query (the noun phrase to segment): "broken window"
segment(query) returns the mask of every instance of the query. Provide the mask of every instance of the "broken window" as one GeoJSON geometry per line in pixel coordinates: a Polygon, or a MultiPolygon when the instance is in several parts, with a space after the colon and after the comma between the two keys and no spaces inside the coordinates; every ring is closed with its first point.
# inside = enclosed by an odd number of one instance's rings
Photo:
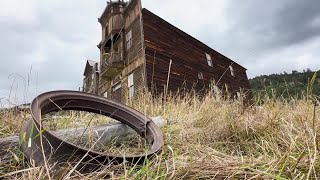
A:
{"type": "Polygon", "coordinates": [[[231,76],[234,76],[234,71],[232,66],[230,64],[229,68],[231,73],[231,76]]]}
{"type": "Polygon", "coordinates": [[[129,95],[130,100],[134,95],[134,84],[133,77],[133,73],[129,75],[128,77],[128,81],[129,95]]]}
{"type": "Polygon", "coordinates": [[[131,30],[127,33],[126,38],[126,40],[127,50],[131,48],[132,46],[132,30],[131,30]]]}
{"type": "Polygon", "coordinates": [[[214,66],[212,64],[212,60],[210,55],[206,53],[206,57],[208,65],[211,67],[214,66]]]}
{"type": "Polygon", "coordinates": [[[203,76],[202,72],[199,72],[198,75],[198,79],[199,79],[203,80],[203,76]]]}

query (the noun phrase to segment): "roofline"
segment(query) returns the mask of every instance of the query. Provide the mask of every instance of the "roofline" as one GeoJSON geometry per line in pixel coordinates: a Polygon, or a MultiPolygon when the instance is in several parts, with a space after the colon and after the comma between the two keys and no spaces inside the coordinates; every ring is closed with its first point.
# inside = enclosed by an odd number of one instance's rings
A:
{"type": "Polygon", "coordinates": [[[142,11],[145,11],[143,10],[147,11],[147,12],[152,14],[159,18],[168,24],[174,27],[179,31],[180,31],[188,36],[193,39],[204,45],[210,49],[211,49],[222,56],[228,59],[232,62],[234,63],[232,64],[236,64],[241,67],[245,69],[246,70],[248,69],[244,67],[233,60],[227,57],[214,49],[201,41],[198,39],[185,32],[179,28],[170,23],[164,19],[157,15],[145,8],[142,8],[142,11]]]}
{"type": "MultiPolygon", "coordinates": [[[[102,19],[104,15],[105,17],[105,15],[108,11],[113,3],[122,3],[126,4],[129,2],[122,0],[118,0],[116,1],[110,0],[107,1],[107,6],[105,8],[103,12],[98,19],[98,22],[101,23],[102,23],[101,19],[102,19]]],[[[129,4],[131,2],[130,0],[129,4]]]]}
{"type": "Polygon", "coordinates": [[[84,77],[87,69],[88,64],[90,67],[94,67],[95,66],[91,66],[89,62],[90,61],[95,62],[93,63],[98,64],[98,62],[96,61],[87,59],[84,71],[83,75],[84,77]]]}

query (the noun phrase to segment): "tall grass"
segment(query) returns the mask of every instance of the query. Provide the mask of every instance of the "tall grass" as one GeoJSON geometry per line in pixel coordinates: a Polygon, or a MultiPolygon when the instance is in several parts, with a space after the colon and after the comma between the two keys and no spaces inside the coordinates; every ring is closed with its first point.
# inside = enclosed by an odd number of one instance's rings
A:
{"type": "MultiPolygon", "coordinates": [[[[214,92],[210,92],[204,97],[200,98],[195,95],[176,96],[170,95],[165,98],[160,97],[156,99],[149,94],[141,94],[136,100],[129,102],[130,106],[150,116],[163,116],[169,123],[162,129],[165,141],[162,153],[140,166],[128,166],[124,164],[116,166],[106,166],[102,171],[84,175],[75,172],[68,178],[83,179],[112,178],[119,179],[203,179],[314,179],[320,178],[319,142],[320,124],[320,118],[319,97],[306,96],[302,99],[291,98],[291,100],[279,99],[263,95],[258,98],[251,107],[244,106],[242,101],[217,97],[214,92]]],[[[20,156],[13,157],[14,162],[19,164],[9,170],[0,168],[0,178],[3,174],[9,179],[38,179],[47,178],[44,168],[23,164],[20,156]]],[[[9,124],[1,124],[1,133],[9,135],[19,132],[19,127],[9,124]],[[6,129],[10,129],[8,134],[6,129]]],[[[53,178],[64,178],[67,173],[56,175],[53,178]]],[[[13,117],[11,121],[23,121],[18,117],[13,117]]],[[[4,120],[1,115],[0,122],[4,120]]]]}

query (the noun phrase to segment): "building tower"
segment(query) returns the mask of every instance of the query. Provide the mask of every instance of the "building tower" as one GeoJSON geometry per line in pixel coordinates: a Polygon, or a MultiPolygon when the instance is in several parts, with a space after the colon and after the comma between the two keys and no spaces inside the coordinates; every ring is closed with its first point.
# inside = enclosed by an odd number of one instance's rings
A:
{"type": "MultiPolygon", "coordinates": [[[[111,85],[111,81],[115,75],[120,73],[125,66],[123,46],[123,40],[124,42],[123,33],[123,12],[127,4],[127,3],[122,0],[112,1],[111,0],[107,2],[107,6],[98,21],[101,25],[102,31],[102,39],[98,46],[100,50],[100,71],[99,94],[104,95],[106,98],[108,95],[107,90],[111,85]]],[[[121,91],[119,92],[115,91],[115,96],[121,96],[121,91]]]]}

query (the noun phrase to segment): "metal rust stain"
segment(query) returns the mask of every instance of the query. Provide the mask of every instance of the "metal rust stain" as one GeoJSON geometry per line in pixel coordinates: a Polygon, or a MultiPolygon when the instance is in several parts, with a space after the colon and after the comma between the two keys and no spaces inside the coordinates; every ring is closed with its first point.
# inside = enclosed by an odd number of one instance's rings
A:
{"type": "Polygon", "coordinates": [[[74,166],[77,164],[76,170],[83,173],[90,172],[98,170],[105,165],[127,162],[135,164],[142,164],[146,158],[150,158],[156,153],[160,152],[163,144],[163,137],[161,131],[154,122],[144,115],[139,112],[124,105],[96,95],[73,91],[54,91],[42,94],[35,98],[31,104],[31,114],[34,120],[26,123],[21,132],[20,137],[20,148],[28,158],[34,161],[36,165],[43,165],[45,157],[51,165],[55,164],[58,169],[67,165],[66,164],[74,166]],[[139,135],[145,138],[149,146],[149,151],[145,154],[134,156],[114,156],[105,154],[87,149],[82,148],[57,137],[41,123],[41,116],[45,115],[51,112],[56,112],[61,110],[73,110],[90,112],[110,117],[123,123],[134,129],[139,135]]]}

